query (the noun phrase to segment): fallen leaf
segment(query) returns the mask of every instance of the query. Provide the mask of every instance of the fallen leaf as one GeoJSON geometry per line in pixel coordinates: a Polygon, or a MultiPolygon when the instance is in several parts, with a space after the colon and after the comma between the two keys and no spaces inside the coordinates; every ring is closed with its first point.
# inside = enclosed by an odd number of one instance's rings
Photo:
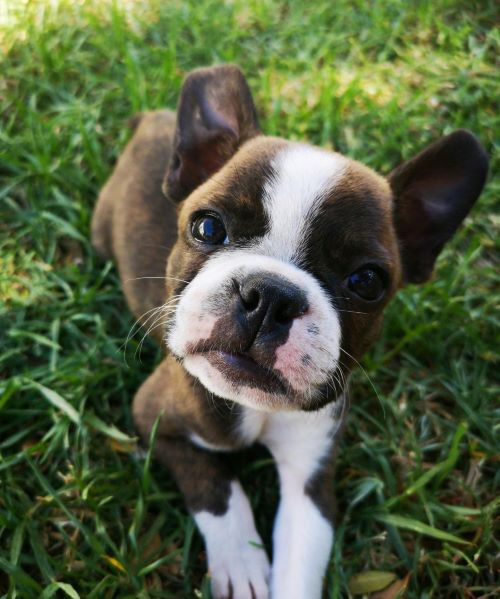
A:
{"type": "Polygon", "coordinates": [[[395,581],[386,588],[382,590],[371,595],[369,599],[402,599],[408,586],[410,577],[410,573],[408,573],[403,579],[399,579],[395,581]]]}
{"type": "Polygon", "coordinates": [[[396,575],[391,572],[371,570],[368,570],[363,572],[353,575],[348,582],[348,587],[350,592],[355,595],[361,595],[381,590],[385,588],[396,579],[396,575]]]}

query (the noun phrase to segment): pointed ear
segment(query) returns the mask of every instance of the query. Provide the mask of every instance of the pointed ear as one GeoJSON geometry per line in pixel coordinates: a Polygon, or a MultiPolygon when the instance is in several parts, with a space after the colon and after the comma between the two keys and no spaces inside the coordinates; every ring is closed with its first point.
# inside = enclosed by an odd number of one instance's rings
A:
{"type": "Polygon", "coordinates": [[[394,220],[400,244],[403,269],[403,283],[420,283],[429,279],[432,273],[435,261],[444,245],[453,235],[481,193],[487,175],[488,159],[485,150],[473,134],[465,130],[457,130],[429,147],[412,159],[400,166],[390,173],[388,179],[395,196],[394,220]]]}
{"type": "Polygon", "coordinates": [[[201,68],[190,73],[184,81],[178,106],[176,129],[173,152],[163,184],[163,192],[175,202],[181,201],[197,187],[223,166],[233,155],[242,143],[260,133],[256,111],[249,87],[240,69],[234,65],[225,65],[209,68],[201,68]]]}

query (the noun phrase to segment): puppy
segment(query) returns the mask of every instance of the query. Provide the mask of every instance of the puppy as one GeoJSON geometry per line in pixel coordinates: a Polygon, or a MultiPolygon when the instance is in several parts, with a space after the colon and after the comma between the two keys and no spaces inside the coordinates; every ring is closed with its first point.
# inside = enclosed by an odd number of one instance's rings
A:
{"type": "Polygon", "coordinates": [[[167,110],[138,115],[134,134],[99,197],[92,223],[93,245],[102,256],[116,260],[127,301],[134,315],[151,323],[151,333],[165,348],[165,359],[137,392],[132,409],[139,436],[146,442],[158,418],[155,456],[172,473],[205,540],[213,595],[216,599],[319,599],[332,542],[333,456],[347,412],[346,386],[350,371],[378,335],[385,306],[400,287],[429,280],[437,257],[469,211],[483,189],[489,160],[474,135],[461,129],[441,139],[383,178],[363,165],[337,153],[261,134],[249,87],[236,65],[194,70],[184,82],[176,116],[167,110]],[[275,459],[279,475],[281,499],[274,527],[272,568],[257,532],[250,504],[240,484],[224,463],[224,454],[257,443],[265,444],[275,459]]]}

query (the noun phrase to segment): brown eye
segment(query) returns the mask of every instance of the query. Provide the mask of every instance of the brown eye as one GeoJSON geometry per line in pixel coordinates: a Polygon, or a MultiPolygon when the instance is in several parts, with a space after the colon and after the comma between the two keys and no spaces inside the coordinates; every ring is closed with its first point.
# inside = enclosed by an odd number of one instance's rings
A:
{"type": "Polygon", "coordinates": [[[229,243],[226,230],[221,218],[217,215],[212,213],[203,213],[195,217],[191,225],[191,233],[194,239],[200,242],[215,245],[221,245],[229,243]]]}
{"type": "Polygon", "coordinates": [[[347,285],[350,290],[361,298],[367,301],[375,301],[381,298],[385,291],[385,283],[383,277],[379,271],[371,267],[363,267],[352,273],[348,278],[347,285]]]}

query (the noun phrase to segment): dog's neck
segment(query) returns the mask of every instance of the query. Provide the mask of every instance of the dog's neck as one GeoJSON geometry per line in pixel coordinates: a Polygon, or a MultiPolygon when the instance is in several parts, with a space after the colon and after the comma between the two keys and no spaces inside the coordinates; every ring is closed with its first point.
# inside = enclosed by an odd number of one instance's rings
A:
{"type": "MultiPolygon", "coordinates": [[[[175,406],[178,429],[173,431],[171,420],[168,425],[168,434],[188,434],[194,443],[205,448],[224,450],[236,450],[250,445],[259,440],[263,433],[263,429],[273,413],[254,409],[220,397],[207,391],[198,380],[187,372],[179,361],[169,355],[165,359],[161,367],[161,387],[156,388],[151,394],[160,397],[166,412],[159,422],[159,432],[164,434],[162,419],[169,420],[168,407],[171,403],[175,406]]],[[[344,419],[347,414],[347,389],[341,389],[333,396],[330,388],[328,401],[323,402],[337,420],[344,419]]],[[[144,412],[140,418],[148,418],[148,403],[144,401],[144,412]]],[[[151,411],[156,409],[156,398],[152,398],[151,411]]]]}

